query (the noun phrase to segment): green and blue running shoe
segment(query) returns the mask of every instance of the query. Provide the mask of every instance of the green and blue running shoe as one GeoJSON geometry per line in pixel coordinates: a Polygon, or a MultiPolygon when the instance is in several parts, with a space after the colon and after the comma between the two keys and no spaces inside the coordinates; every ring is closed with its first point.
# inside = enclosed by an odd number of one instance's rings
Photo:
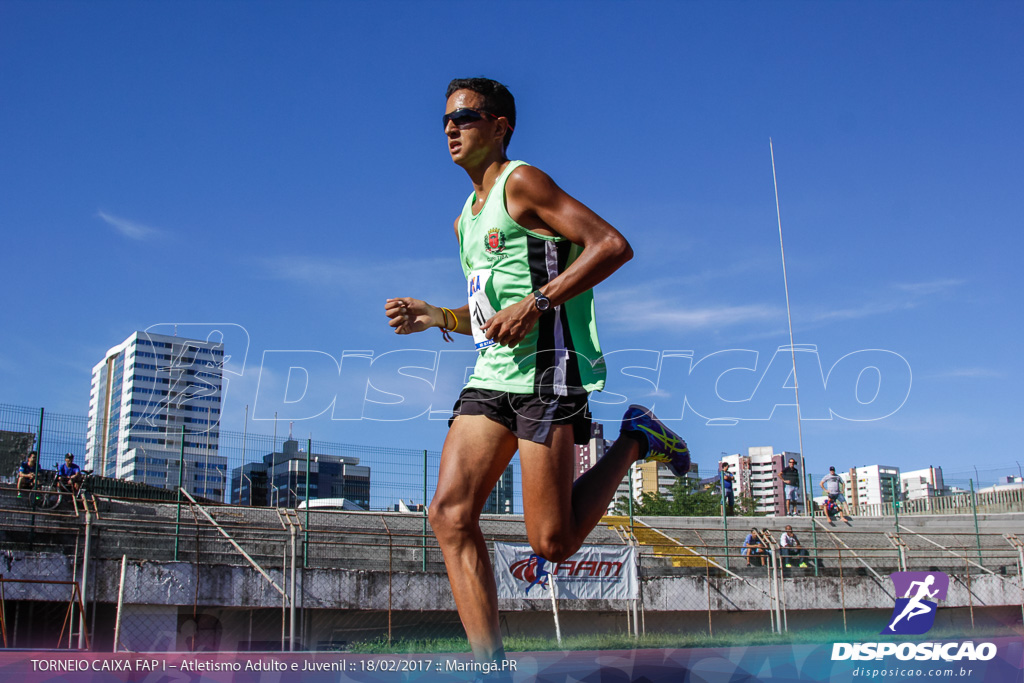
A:
{"type": "Polygon", "coordinates": [[[685,441],[656,418],[650,410],[642,406],[634,404],[628,408],[622,419],[621,434],[630,436],[640,442],[642,459],[665,463],[676,477],[686,476],[690,469],[690,453],[685,441]]]}

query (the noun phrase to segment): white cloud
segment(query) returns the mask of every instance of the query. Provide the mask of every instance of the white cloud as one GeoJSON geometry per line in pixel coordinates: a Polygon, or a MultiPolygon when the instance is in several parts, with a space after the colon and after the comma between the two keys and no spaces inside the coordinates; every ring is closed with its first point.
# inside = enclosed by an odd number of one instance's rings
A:
{"type": "Polygon", "coordinates": [[[1005,375],[997,371],[981,367],[969,367],[965,368],[955,368],[926,376],[927,379],[955,379],[959,378],[974,379],[990,379],[1001,378],[1005,375]]]}
{"type": "Polygon", "coordinates": [[[893,286],[896,290],[917,296],[925,296],[945,292],[965,284],[965,280],[959,279],[939,279],[930,281],[914,283],[898,283],[893,286]]]}
{"type": "Polygon", "coordinates": [[[96,215],[109,225],[116,229],[121,235],[130,239],[141,241],[160,236],[163,232],[156,228],[122,218],[99,210],[96,215]]]}

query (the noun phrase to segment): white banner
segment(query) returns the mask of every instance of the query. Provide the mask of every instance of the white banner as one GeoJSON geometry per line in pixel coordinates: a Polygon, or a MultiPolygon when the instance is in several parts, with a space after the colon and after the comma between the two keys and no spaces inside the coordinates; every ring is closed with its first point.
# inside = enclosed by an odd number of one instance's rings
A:
{"type": "Polygon", "coordinates": [[[553,586],[557,599],[634,599],[638,597],[637,558],[635,548],[627,546],[585,546],[567,560],[554,564],[536,556],[530,546],[494,543],[494,565],[499,598],[538,599],[550,599],[553,586]]]}

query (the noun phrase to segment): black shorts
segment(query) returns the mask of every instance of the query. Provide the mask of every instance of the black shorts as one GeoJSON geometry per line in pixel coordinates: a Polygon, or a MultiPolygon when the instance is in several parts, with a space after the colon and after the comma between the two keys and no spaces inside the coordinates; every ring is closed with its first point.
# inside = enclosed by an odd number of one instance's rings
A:
{"type": "Polygon", "coordinates": [[[552,425],[573,425],[575,444],[586,444],[590,441],[592,418],[589,408],[587,393],[567,396],[541,396],[534,394],[518,394],[501,391],[475,388],[464,388],[453,408],[453,414],[449,421],[449,427],[459,415],[482,415],[504,426],[518,438],[541,444],[548,444],[552,425]]]}

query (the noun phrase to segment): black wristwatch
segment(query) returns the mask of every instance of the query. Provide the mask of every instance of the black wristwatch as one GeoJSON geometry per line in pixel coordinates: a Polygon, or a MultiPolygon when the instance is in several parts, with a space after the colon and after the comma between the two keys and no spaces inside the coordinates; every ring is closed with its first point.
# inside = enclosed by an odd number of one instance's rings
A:
{"type": "Polygon", "coordinates": [[[539,290],[533,292],[535,299],[535,305],[538,311],[544,312],[550,309],[551,303],[548,298],[541,294],[539,290]]]}

